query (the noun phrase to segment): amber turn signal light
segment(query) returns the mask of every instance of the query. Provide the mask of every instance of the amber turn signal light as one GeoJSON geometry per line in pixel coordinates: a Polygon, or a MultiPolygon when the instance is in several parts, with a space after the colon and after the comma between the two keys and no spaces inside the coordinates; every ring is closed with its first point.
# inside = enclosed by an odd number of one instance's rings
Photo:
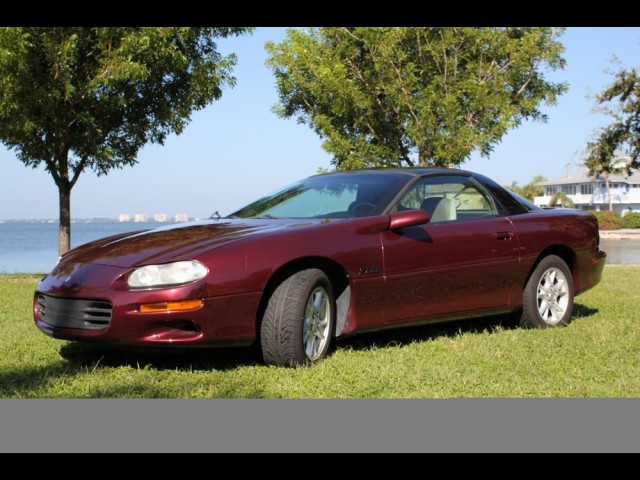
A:
{"type": "Polygon", "coordinates": [[[199,308],[203,305],[203,301],[200,299],[193,299],[191,300],[172,301],[144,304],[140,304],[139,311],[142,313],[154,313],[175,311],[192,310],[199,308]]]}

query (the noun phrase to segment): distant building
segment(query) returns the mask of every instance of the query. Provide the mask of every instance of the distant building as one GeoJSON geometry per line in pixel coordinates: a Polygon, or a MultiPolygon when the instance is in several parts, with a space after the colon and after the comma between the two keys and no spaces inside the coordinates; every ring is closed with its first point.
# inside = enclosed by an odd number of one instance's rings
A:
{"type": "MultiPolygon", "coordinates": [[[[544,188],[544,196],[535,197],[534,203],[539,206],[547,206],[553,196],[559,192],[566,194],[574,203],[577,209],[586,210],[609,210],[609,194],[607,190],[605,178],[602,174],[596,178],[588,176],[588,172],[577,173],[569,176],[535,184],[544,188]]],[[[630,211],[640,211],[640,172],[633,172],[632,175],[620,174],[610,174],[609,179],[610,191],[613,209],[616,213],[623,214],[630,211]]]]}
{"type": "Polygon", "coordinates": [[[187,222],[188,220],[189,219],[187,214],[176,214],[174,217],[174,221],[177,222],[187,222]]]}
{"type": "Polygon", "coordinates": [[[166,222],[167,220],[167,215],[163,213],[159,214],[155,214],[154,217],[153,216],[155,222],[166,222]]]}
{"type": "Polygon", "coordinates": [[[148,220],[148,218],[146,214],[143,214],[139,213],[134,215],[134,222],[147,222],[148,220]]]}
{"type": "Polygon", "coordinates": [[[119,222],[129,222],[130,220],[130,215],[128,214],[120,214],[118,218],[119,220],[119,222]]]}

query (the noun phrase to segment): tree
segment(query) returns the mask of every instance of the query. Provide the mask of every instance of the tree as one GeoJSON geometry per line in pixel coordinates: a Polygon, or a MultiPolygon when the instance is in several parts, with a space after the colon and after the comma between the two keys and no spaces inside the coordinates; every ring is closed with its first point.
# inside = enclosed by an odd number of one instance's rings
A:
{"type": "Polygon", "coordinates": [[[544,189],[537,184],[546,181],[545,177],[540,175],[536,175],[532,180],[532,181],[522,187],[519,186],[515,181],[509,186],[507,188],[524,198],[530,201],[533,201],[535,197],[540,196],[544,193],[544,189]]]}
{"type": "Polygon", "coordinates": [[[268,64],[275,74],[280,102],[273,108],[280,117],[296,117],[300,123],[307,124],[324,140],[323,148],[332,155],[337,168],[358,168],[370,166],[455,166],[464,162],[476,148],[487,157],[505,133],[527,119],[546,121],[546,116],[539,109],[540,103],[553,104],[567,88],[565,83],[555,84],[545,80],[544,70],[564,68],[563,47],[556,39],[563,29],[543,28],[519,28],[334,27],[307,30],[288,30],[286,39],[278,44],[267,42],[268,64]]]}
{"type": "Polygon", "coordinates": [[[615,80],[603,92],[596,96],[597,105],[596,110],[610,115],[613,119],[612,123],[600,129],[594,140],[587,143],[586,154],[584,163],[592,176],[596,177],[600,175],[604,176],[609,200],[609,211],[613,209],[609,180],[610,174],[624,172],[630,174],[632,169],[638,168],[638,157],[640,153],[640,78],[637,69],[621,70],[615,75],[615,80]],[[624,150],[629,161],[621,163],[616,161],[623,155],[616,153],[624,150]]]}
{"type": "Polygon", "coordinates": [[[558,202],[560,202],[561,207],[566,208],[575,208],[574,202],[563,192],[558,192],[552,196],[548,203],[548,207],[555,207],[558,202]]]}
{"type": "Polygon", "coordinates": [[[625,172],[630,173],[632,162],[621,164],[615,160],[623,157],[615,154],[611,148],[615,143],[612,139],[611,130],[607,127],[602,130],[599,141],[589,142],[587,148],[587,157],[585,161],[585,165],[588,169],[590,175],[597,179],[599,176],[603,176],[605,180],[605,187],[607,192],[609,207],[609,211],[613,211],[613,200],[610,187],[610,175],[625,172]]]}
{"type": "Polygon", "coordinates": [[[223,86],[233,86],[235,80],[231,73],[236,61],[234,54],[224,57],[217,51],[216,38],[239,35],[252,30],[245,28],[157,28],[31,27],[31,28],[0,28],[0,139],[25,165],[35,168],[43,164],[58,188],[60,215],[59,253],[63,254],[70,248],[71,191],[83,171],[90,169],[103,176],[113,169],[135,165],[138,150],[147,143],[163,143],[168,134],[182,132],[192,113],[221,97],[223,86]]]}

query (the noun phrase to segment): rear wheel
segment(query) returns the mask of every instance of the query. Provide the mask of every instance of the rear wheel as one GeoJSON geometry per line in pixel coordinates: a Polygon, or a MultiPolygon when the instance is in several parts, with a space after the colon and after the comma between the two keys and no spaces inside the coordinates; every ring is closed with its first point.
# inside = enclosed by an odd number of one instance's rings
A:
{"type": "Polygon", "coordinates": [[[315,363],[325,357],[329,350],[335,326],[335,303],[331,284],[325,273],[318,269],[307,269],[291,275],[276,288],[269,300],[260,326],[260,341],[263,358],[266,364],[285,366],[297,366],[315,363]]]}
{"type": "Polygon", "coordinates": [[[523,309],[520,321],[520,326],[532,328],[544,328],[568,325],[572,316],[574,297],[574,287],[572,275],[566,263],[559,256],[551,255],[544,258],[535,268],[524,289],[523,296],[523,309]]]}

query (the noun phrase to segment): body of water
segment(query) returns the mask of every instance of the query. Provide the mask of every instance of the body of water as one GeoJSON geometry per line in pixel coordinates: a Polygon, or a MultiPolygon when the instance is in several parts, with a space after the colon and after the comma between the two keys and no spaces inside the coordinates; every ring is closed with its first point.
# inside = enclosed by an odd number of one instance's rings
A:
{"type": "MultiPolygon", "coordinates": [[[[52,270],[58,259],[58,240],[59,230],[58,223],[38,222],[6,222],[0,224],[0,273],[46,273],[52,270]]],[[[165,224],[154,222],[114,222],[99,222],[73,223],[71,227],[71,247],[73,248],[93,240],[124,232],[135,231],[158,227],[165,224]]]]}
{"type": "MultiPolygon", "coordinates": [[[[57,263],[58,224],[45,222],[6,222],[0,224],[0,273],[45,273],[50,271],[57,263]]],[[[75,247],[93,240],[120,233],[158,227],[164,225],[156,222],[137,223],[131,222],[99,222],[77,223],[72,224],[71,245],[75,247]]],[[[611,265],[640,265],[640,240],[612,240],[602,239],[601,248],[608,253],[607,263],[611,265]]]]}
{"type": "Polygon", "coordinates": [[[605,239],[601,239],[600,248],[607,253],[607,264],[612,265],[640,265],[640,240],[627,240],[605,239]]]}

